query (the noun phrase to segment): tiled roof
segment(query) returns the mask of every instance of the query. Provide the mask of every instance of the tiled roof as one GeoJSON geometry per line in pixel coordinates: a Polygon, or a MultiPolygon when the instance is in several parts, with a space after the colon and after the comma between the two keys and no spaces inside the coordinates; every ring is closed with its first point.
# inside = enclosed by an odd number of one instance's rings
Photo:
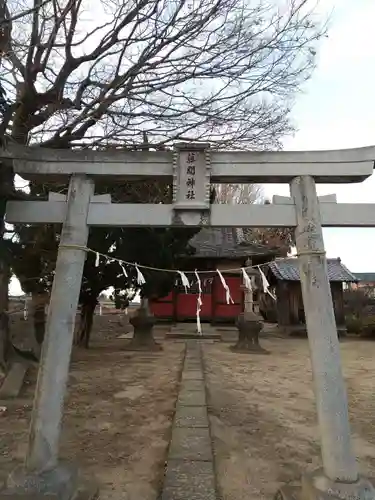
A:
{"type": "MultiPolygon", "coordinates": [[[[272,273],[277,279],[285,281],[298,281],[300,280],[298,264],[298,258],[291,258],[289,259],[272,261],[268,266],[268,267],[272,273]]],[[[340,259],[327,259],[328,275],[330,281],[343,282],[354,282],[358,281],[357,277],[353,274],[342,264],[340,259]]]]}
{"type": "Polygon", "coordinates": [[[235,228],[204,228],[191,239],[189,243],[197,250],[193,257],[212,258],[237,258],[255,255],[263,255],[274,256],[279,254],[278,249],[271,249],[264,245],[253,243],[244,238],[242,232],[235,228]]]}
{"type": "Polygon", "coordinates": [[[353,273],[357,278],[359,281],[366,282],[375,282],[375,272],[371,273],[353,273]]]}

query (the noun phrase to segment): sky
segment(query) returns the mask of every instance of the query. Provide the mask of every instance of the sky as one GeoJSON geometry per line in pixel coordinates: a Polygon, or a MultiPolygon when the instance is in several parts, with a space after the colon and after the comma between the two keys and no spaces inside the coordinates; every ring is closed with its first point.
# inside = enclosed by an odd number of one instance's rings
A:
{"type": "MultiPolygon", "coordinates": [[[[285,150],[315,150],[351,148],[375,145],[375,96],[374,92],[375,68],[375,45],[371,39],[375,14],[375,2],[371,0],[321,0],[319,8],[323,15],[330,15],[329,38],[323,41],[320,48],[317,67],[310,81],[306,84],[303,94],[298,96],[292,114],[294,122],[298,130],[294,137],[288,137],[283,142],[285,150]]],[[[353,272],[375,272],[374,252],[375,248],[375,229],[329,228],[323,230],[326,249],[328,257],[340,257],[343,263],[353,272]]],[[[335,185],[319,185],[318,194],[336,193],[338,202],[353,203],[375,203],[375,174],[363,183],[339,186],[335,185]]],[[[264,193],[269,197],[274,194],[289,195],[289,185],[267,185],[264,193]]]]}
{"type": "MultiPolygon", "coordinates": [[[[292,117],[298,132],[292,137],[287,137],[283,142],[285,150],[313,150],[350,148],[375,145],[375,98],[374,91],[375,71],[375,45],[372,40],[373,23],[375,18],[375,0],[319,0],[318,11],[324,16],[329,16],[329,37],[322,42],[318,54],[317,67],[310,81],[305,85],[303,93],[297,97],[292,117]]],[[[375,244],[375,229],[324,229],[324,237],[328,257],[340,257],[345,265],[353,272],[375,272],[374,252],[375,244]]],[[[318,194],[337,193],[338,202],[353,203],[375,203],[375,174],[363,183],[340,186],[334,185],[319,185],[318,194]]],[[[270,185],[264,186],[265,196],[270,197],[274,194],[289,195],[289,185],[270,185]]],[[[13,280],[10,289],[12,295],[22,293],[17,281],[13,280]]]]}

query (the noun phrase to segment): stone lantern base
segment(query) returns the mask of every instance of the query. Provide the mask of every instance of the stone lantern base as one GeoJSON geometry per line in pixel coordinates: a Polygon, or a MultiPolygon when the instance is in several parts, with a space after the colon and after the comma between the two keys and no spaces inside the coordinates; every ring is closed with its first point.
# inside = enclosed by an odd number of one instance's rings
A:
{"type": "Polygon", "coordinates": [[[149,311],[147,307],[140,307],[133,316],[129,320],[134,329],[133,337],[130,342],[125,348],[125,350],[154,351],[158,351],[162,350],[162,346],[155,341],[153,334],[153,328],[156,322],[154,315],[149,311]]]}
{"type": "Polygon", "coordinates": [[[260,316],[251,311],[240,314],[237,319],[236,325],[238,329],[239,333],[237,344],[229,348],[235,352],[265,354],[269,354],[269,352],[261,347],[259,343],[259,334],[263,328],[263,324],[260,316]]]}

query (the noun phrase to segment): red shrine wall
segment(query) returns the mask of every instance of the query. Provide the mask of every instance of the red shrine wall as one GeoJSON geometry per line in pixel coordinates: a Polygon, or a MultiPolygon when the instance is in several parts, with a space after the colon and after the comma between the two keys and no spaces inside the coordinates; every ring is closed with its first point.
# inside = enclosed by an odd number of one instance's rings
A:
{"type": "MultiPolygon", "coordinates": [[[[219,322],[234,322],[237,317],[243,310],[243,293],[241,289],[241,279],[240,275],[224,274],[225,280],[229,287],[234,304],[227,304],[225,290],[222,285],[219,276],[213,276],[201,277],[202,285],[202,304],[200,316],[202,321],[219,322]]],[[[197,300],[198,295],[195,285],[186,293],[182,286],[178,286],[167,296],[157,300],[151,301],[150,306],[152,312],[156,318],[161,319],[175,321],[187,321],[196,320],[197,300]]]]}

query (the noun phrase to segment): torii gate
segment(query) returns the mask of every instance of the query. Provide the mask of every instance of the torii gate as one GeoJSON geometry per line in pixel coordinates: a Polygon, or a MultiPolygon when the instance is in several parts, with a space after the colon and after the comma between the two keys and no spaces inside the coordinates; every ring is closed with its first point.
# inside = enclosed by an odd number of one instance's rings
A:
{"type": "MultiPolygon", "coordinates": [[[[48,201],[12,201],[7,204],[6,219],[8,223],[59,223],[63,224],[35,397],[25,469],[11,479],[20,491],[37,491],[47,480],[58,493],[58,498],[69,500],[73,494],[71,476],[59,463],[59,445],[64,398],[67,383],[75,318],[90,226],[162,226],[180,225],[240,227],[295,227],[297,248],[310,351],[321,442],[323,470],[304,479],[302,486],[303,497],[310,500],[325,497],[375,499],[375,492],[369,481],[359,478],[351,442],[346,392],[341,369],[340,354],[321,227],[375,227],[375,204],[337,204],[334,197],[325,197],[320,204],[315,183],[340,183],[361,182],[373,174],[375,155],[375,146],[348,150],[305,152],[212,152],[206,144],[177,144],[173,152],[64,151],[29,148],[0,151],[0,158],[13,159],[14,172],[28,179],[70,179],[67,199],[51,194],[48,201]],[[103,176],[121,180],[160,178],[173,181],[173,204],[111,204],[109,196],[94,196],[94,179],[103,176]],[[210,183],[290,183],[291,198],[275,197],[272,205],[209,205],[210,183]]],[[[279,493],[283,499],[290,493],[282,488],[279,493]]]]}

